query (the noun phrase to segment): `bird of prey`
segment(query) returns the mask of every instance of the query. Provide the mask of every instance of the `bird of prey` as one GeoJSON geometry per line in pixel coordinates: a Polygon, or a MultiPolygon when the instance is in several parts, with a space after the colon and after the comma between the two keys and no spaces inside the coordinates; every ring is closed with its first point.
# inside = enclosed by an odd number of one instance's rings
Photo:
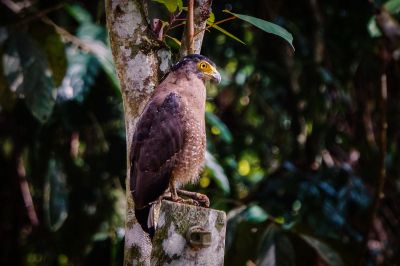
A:
{"type": "Polygon", "coordinates": [[[155,230],[154,223],[151,213],[153,204],[157,202],[169,192],[169,199],[173,201],[195,203],[202,206],[209,207],[209,201],[207,196],[201,194],[178,189],[183,185],[196,182],[204,163],[206,144],[205,121],[205,110],[206,92],[205,81],[210,80],[219,83],[221,78],[214,63],[205,56],[193,54],[184,57],[172,67],[166,77],[156,88],[139,119],[132,141],[130,161],[131,165],[130,176],[130,182],[131,190],[135,204],[135,215],[142,228],[152,236],[155,230]],[[185,199],[178,196],[185,196],[193,199],[185,199]]]}

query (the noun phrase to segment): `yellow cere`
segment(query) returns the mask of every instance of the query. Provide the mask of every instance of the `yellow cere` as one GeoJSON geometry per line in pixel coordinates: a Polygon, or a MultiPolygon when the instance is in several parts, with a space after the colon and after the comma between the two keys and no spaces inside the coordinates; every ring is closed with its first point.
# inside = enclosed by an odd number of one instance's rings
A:
{"type": "Polygon", "coordinates": [[[206,61],[203,60],[198,63],[198,68],[203,72],[207,74],[212,74],[215,70],[215,69],[211,64],[206,61]]]}

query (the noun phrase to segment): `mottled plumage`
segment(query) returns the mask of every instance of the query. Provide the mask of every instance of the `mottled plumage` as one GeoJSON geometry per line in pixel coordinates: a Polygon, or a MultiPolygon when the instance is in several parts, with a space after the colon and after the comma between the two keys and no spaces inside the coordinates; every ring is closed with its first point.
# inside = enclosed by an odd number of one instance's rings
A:
{"type": "Polygon", "coordinates": [[[206,91],[204,81],[211,79],[220,82],[220,76],[212,62],[206,57],[199,55],[190,55],[185,57],[175,65],[165,79],[159,84],[144,110],[137,125],[136,131],[133,137],[131,153],[131,188],[135,204],[136,217],[144,230],[149,231],[148,227],[152,227],[152,222],[148,220],[151,204],[159,199],[169,187],[172,200],[178,200],[176,189],[187,183],[196,181],[204,163],[206,140],[204,115],[205,111],[206,91]]]}

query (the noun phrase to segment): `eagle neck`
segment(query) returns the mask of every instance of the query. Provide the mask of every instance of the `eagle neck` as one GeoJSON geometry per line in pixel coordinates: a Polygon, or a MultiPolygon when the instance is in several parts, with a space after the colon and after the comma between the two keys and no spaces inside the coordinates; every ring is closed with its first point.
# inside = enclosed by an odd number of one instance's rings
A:
{"type": "Polygon", "coordinates": [[[164,90],[167,95],[171,92],[174,92],[180,96],[181,96],[183,101],[196,113],[204,115],[205,110],[206,92],[206,88],[203,81],[197,77],[197,75],[193,73],[175,71],[169,74],[167,78],[161,84],[160,89],[164,90]]]}

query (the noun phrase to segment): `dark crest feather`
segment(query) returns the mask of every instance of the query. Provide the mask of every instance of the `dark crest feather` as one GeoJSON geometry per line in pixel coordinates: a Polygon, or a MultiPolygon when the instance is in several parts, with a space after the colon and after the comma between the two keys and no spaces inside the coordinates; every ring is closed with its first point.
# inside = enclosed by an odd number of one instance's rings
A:
{"type": "Polygon", "coordinates": [[[208,58],[202,55],[198,54],[191,54],[182,58],[181,60],[171,67],[171,71],[174,71],[178,69],[187,63],[191,61],[198,62],[203,60],[208,62],[215,67],[215,64],[208,58]]]}

